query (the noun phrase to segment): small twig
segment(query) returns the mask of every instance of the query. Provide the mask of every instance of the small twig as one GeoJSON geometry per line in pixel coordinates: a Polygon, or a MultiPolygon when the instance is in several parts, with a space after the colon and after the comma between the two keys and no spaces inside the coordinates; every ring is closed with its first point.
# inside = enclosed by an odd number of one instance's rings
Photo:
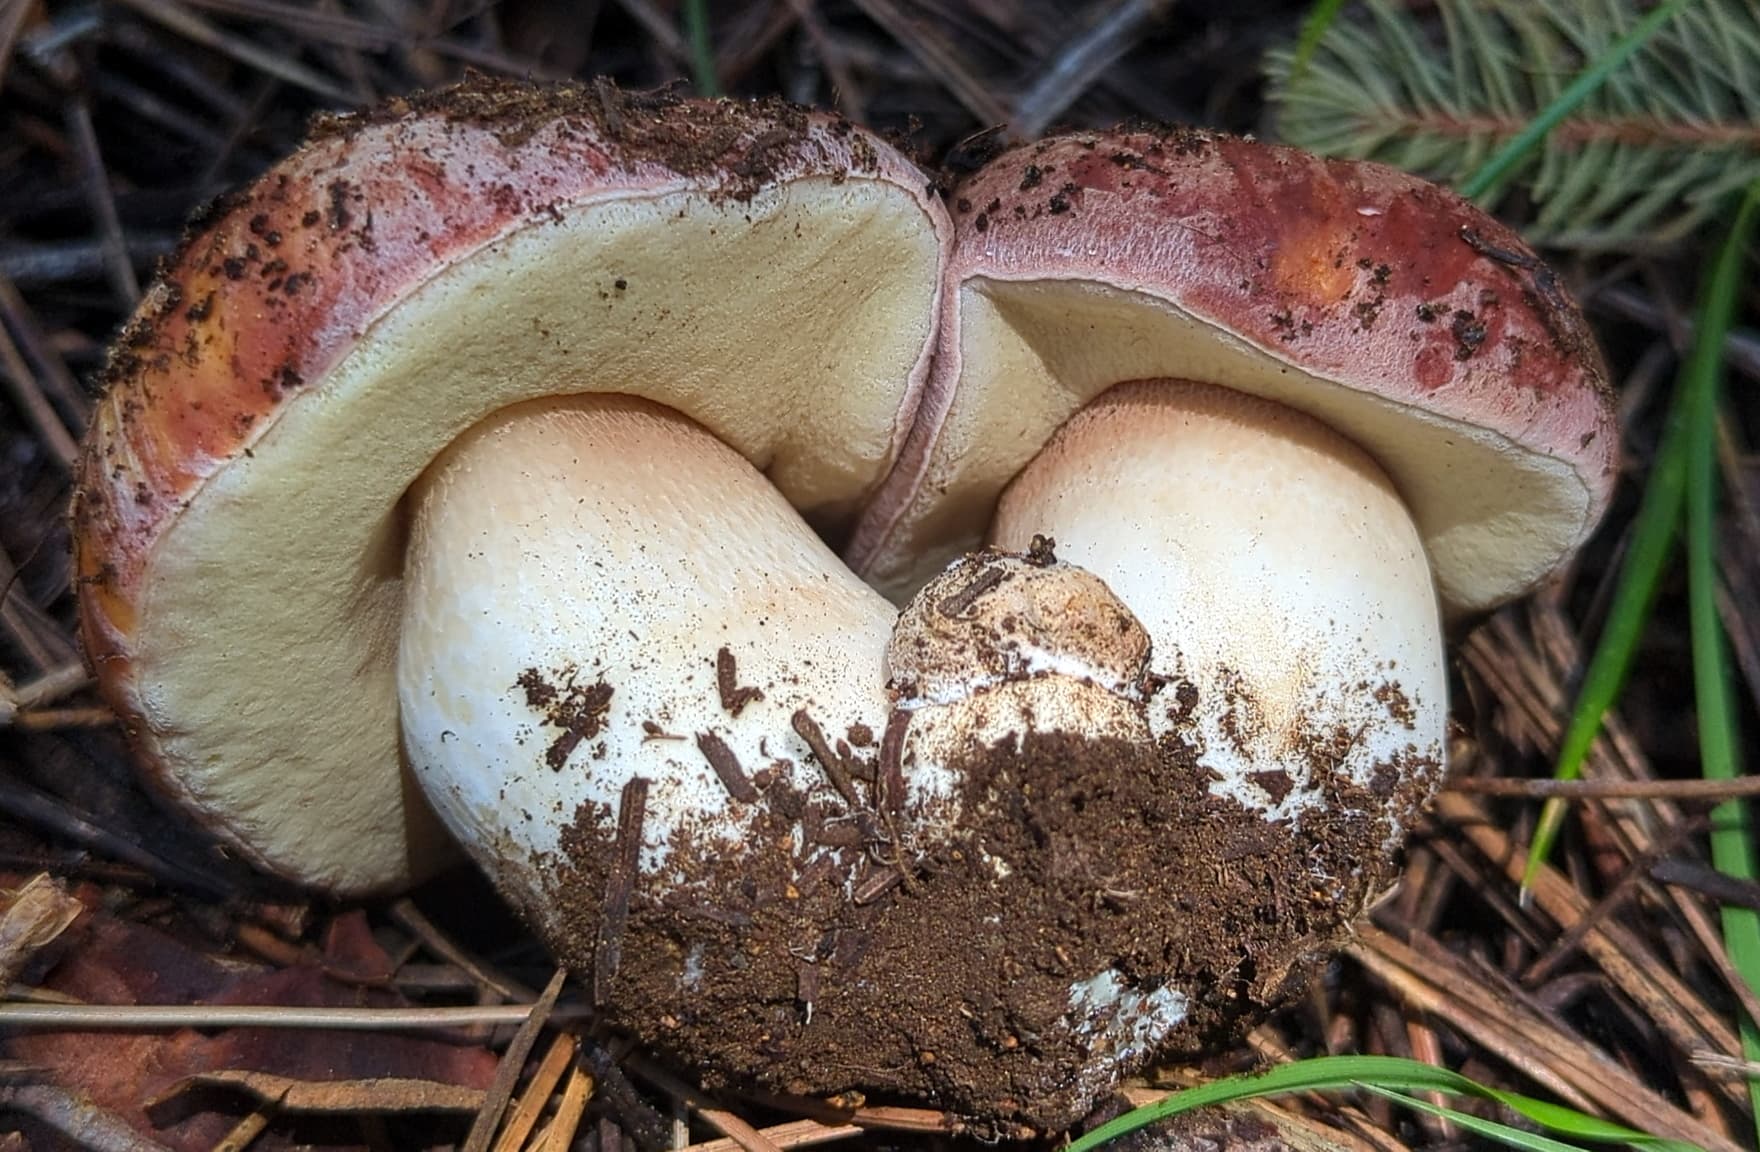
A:
{"type": "Polygon", "coordinates": [[[579,1059],[596,1077],[596,1092],[606,1111],[625,1130],[633,1134],[635,1145],[644,1148],[660,1148],[666,1146],[670,1128],[668,1121],[648,1102],[631,1081],[621,1061],[626,1054],[613,1052],[602,1046],[587,1041],[583,1046],[579,1059]]]}
{"type": "Polygon", "coordinates": [[[78,445],[47,400],[27,362],[4,327],[0,325],[0,380],[38,438],[47,446],[50,454],[65,472],[71,473],[77,465],[78,445]]]}
{"type": "Polygon", "coordinates": [[[1007,576],[1006,569],[1000,566],[987,566],[969,583],[940,600],[936,605],[936,609],[942,616],[952,619],[958,618],[971,607],[985,594],[1000,585],[1007,576]]]}
{"type": "Polygon", "coordinates": [[[38,380],[51,400],[58,405],[57,413],[67,418],[67,429],[76,439],[83,434],[91,402],[33,312],[11,280],[0,273],[0,316],[11,330],[26,359],[36,368],[38,380]]]}
{"type": "Polygon", "coordinates": [[[51,731],[70,728],[84,728],[101,727],[115,722],[115,715],[109,708],[101,706],[91,706],[78,708],[52,709],[18,713],[12,717],[11,726],[20,731],[51,731]]]}
{"type": "Polygon", "coordinates": [[[9,690],[0,685],[0,727],[4,727],[9,718],[9,713],[39,708],[57,701],[90,685],[91,678],[83,663],[75,661],[50,670],[30,681],[9,690]]]}
{"type": "Polygon", "coordinates": [[[124,4],[186,39],[223,53],[246,65],[300,87],[341,106],[351,107],[356,103],[353,95],[324,77],[291,59],[224,32],[171,0],[120,0],[124,4]]]}
{"type": "Polygon", "coordinates": [[[140,298],[140,286],[126,248],[124,235],[105,163],[100,150],[88,105],[82,97],[67,101],[66,122],[81,169],[88,202],[98,225],[110,282],[125,310],[132,310],[140,298]]]}
{"type": "MultiPolygon", "coordinates": [[[[828,1125],[815,1120],[805,1119],[759,1129],[759,1133],[778,1149],[786,1149],[804,1147],[846,1139],[861,1134],[865,1129],[854,1124],[828,1125]]],[[[681,1152],[742,1152],[743,1146],[728,1137],[687,1145],[681,1152]]]]}
{"type": "Polygon", "coordinates": [[[1465,777],[1448,780],[1445,791],[1503,797],[1585,799],[1668,799],[1686,801],[1718,802],[1729,798],[1760,795],[1760,777],[1744,777],[1726,780],[1612,779],[1586,779],[1560,780],[1548,778],[1521,779],[1494,777],[1465,777]]]}
{"type": "Polygon", "coordinates": [[[182,0],[188,7],[244,18],[254,23],[272,24],[297,33],[305,40],[374,53],[408,45],[411,37],[400,30],[330,12],[313,11],[310,7],[279,3],[274,0],[182,0]]]}
{"type": "Polygon", "coordinates": [[[403,898],[393,904],[389,911],[392,919],[416,937],[428,950],[464,971],[479,985],[492,991],[504,1000],[524,1003],[536,1000],[537,992],[473,956],[440,931],[409,899],[403,898]]]}
{"type": "Polygon", "coordinates": [[[1687,888],[1719,903],[1760,910],[1760,884],[1725,874],[1702,864],[1678,858],[1667,858],[1655,862],[1649,869],[1650,876],[1659,883],[1687,888]]]}
{"type": "Polygon", "coordinates": [[[139,1134],[117,1115],[99,1107],[85,1096],[51,1084],[50,1083],[0,1085],[0,1110],[21,1112],[33,1117],[70,1140],[74,1146],[94,1152],[171,1152],[166,1146],[139,1134]]]}
{"type": "Polygon", "coordinates": [[[831,784],[853,811],[864,807],[843,759],[830,746],[820,726],[804,708],[795,711],[791,717],[791,726],[811,750],[831,784]]]}
{"type": "Polygon", "coordinates": [[[609,1001],[611,984],[620,964],[623,933],[627,924],[631,899],[639,869],[649,781],[638,775],[625,784],[621,794],[616,836],[603,899],[601,920],[595,949],[591,993],[593,1004],[602,1006],[609,1001]]]}
{"type": "Polygon", "coordinates": [[[139,868],[166,884],[194,890],[214,898],[225,899],[233,895],[231,888],[217,879],[193,872],[169,862],[131,841],[93,823],[58,800],[36,790],[7,774],[0,774],[0,810],[17,820],[139,868]]]}
{"type": "Polygon", "coordinates": [[[852,903],[858,906],[864,906],[872,903],[901,883],[904,878],[904,873],[898,869],[888,866],[875,869],[855,888],[850,897],[852,903]]]}
{"type": "Polygon", "coordinates": [[[911,715],[907,710],[894,708],[890,713],[882,736],[876,770],[876,787],[878,791],[878,805],[885,815],[895,844],[900,842],[892,818],[903,813],[906,789],[902,765],[904,740],[910,725],[911,715]]]}
{"type": "Polygon", "coordinates": [[[1120,0],[1084,34],[1069,42],[1031,88],[1017,100],[1010,129],[1021,139],[1035,140],[1134,46],[1147,28],[1165,16],[1173,0],[1120,0]]]}
{"type": "Polygon", "coordinates": [[[18,572],[4,548],[0,548],[0,624],[16,641],[34,667],[41,672],[69,663],[77,658],[77,651],[53,620],[23,593],[18,572]]]}
{"type": "Polygon", "coordinates": [[[525,1063],[541,1031],[553,1013],[567,976],[566,969],[558,968],[536,1003],[531,1006],[502,1056],[482,1106],[475,1118],[463,1147],[465,1152],[487,1152],[525,1063]]]}
{"type": "Polygon", "coordinates": [[[274,1111],[269,1105],[260,1106],[244,1117],[227,1132],[213,1147],[211,1152],[241,1152],[256,1140],[268,1126],[273,1117],[274,1111]]]}
{"type": "Polygon", "coordinates": [[[1693,834],[1703,830],[1699,822],[1683,822],[1668,832],[1666,838],[1645,856],[1633,860],[1618,879],[1588,910],[1566,929],[1520,977],[1521,984],[1531,988],[1546,982],[1558,968],[1576,953],[1587,934],[1610,917],[1636,894],[1647,863],[1663,859],[1676,850],[1693,834]]]}
{"type": "Polygon", "coordinates": [[[754,686],[739,686],[737,662],[730,648],[723,646],[718,649],[716,656],[716,682],[720,705],[732,716],[737,718],[747,705],[764,699],[763,691],[754,686]]]}
{"type": "Polygon", "coordinates": [[[896,0],[856,0],[856,6],[918,59],[930,75],[942,83],[981,124],[1000,124],[1009,119],[1008,111],[991,93],[991,87],[979,80],[965,64],[956,50],[940,34],[925,27],[906,13],[896,0]]]}
{"type": "MultiPolygon", "coordinates": [[[[409,1008],[347,1008],[219,1005],[86,1005],[0,1002],[0,1027],[86,1031],[151,1031],[180,1029],[267,1028],[294,1030],[390,1031],[411,1030],[450,1030],[468,1026],[523,1024],[531,1019],[537,1004],[409,1008]]],[[[570,1020],[591,1017],[591,1010],[583,1005],[565,1005],[552,1010],[549,1018],[570,1020]]]]}
{"type": "Polygon", "coordinates": [[[696,745],[728,793],[735,801],[746,804],[756,803],[761,796],[744,771],[735,753],[719,736],[711,732],[703,732],[696,735],[696,745]]]}
{"type": "Polygon", "coordinates": [[[648,1061],[632,1058],[626,1061],[630,1069],[664,1091],[687,1102],[707,1124],[747,1152],[782,1152],[779,1148],[764,1135],[735,1114],[720,1107],[702,1092],[648,1061]]]}
{"type": "Polygon", "coordinates": [[[1694,1066],[1709,1075],[1725,1078],[1740,1079],[1760,1079],[1760,1063],[1727,1056],[1706,1050],[1702,1050],[1690,1054],[1689,1058],[1694,1066]]]}
{"type": "Polygon", "coordinates": [[[865,1128],[931,1133],[955,1133],[961,1131],[963,1126],[946,1112],[930,1109],[888,1106],[857,1108],[851,1115],[852,1123],[865,1128]]]}
{"type": "MultiPolygon", "coordinates": [[[[104,246],[94,238],[49,243],[11,245],[0,249],[0,273],[19,287],[32,288],[93,279],[102,275],[106,268],[104,246]]],[[[129,258],[136,266],[146,267],[176,250],[178,240],[174,233],[143,233],[129,235],[125,242],[129,258]]]]}
{"type": "Polygon", "coordinates": [[[571,1070],[569,1080],[555,1114],[543,1137],[535,1147],[535,1152],[565,1152],[572,1146],[594,1086],[593,1077],[577,1065],[571,1070]]]}

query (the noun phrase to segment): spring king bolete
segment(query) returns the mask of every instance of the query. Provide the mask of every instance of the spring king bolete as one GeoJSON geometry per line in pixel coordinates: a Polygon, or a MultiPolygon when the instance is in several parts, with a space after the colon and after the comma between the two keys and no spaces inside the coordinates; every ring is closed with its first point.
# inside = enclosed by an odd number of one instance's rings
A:
{"type": "Polygon", "coordinates": [[[957,231],[934,370],[902,461],[869,508],[846,557],[875,584],[899,596],[981,538],[1015,549],[1040,534],[1056,538],[1059,556],[1103,578],[1152,637],[1150,724],[1167,764],[1188,763],[1205,776],[1210,818],[1237,831],[1216,872],[1238,894],[1215,929],[1241,945],[1238,973],[1270,990],[1296,956],[1280,940],[1292,915],[1325,932],[1385,884],[1400,828],[1440,778],[1446,706],[1441,622],[1484,611],[1519,594],[1561,565],[1592,532],[1609,500],[1617,466],[1617,426],[1603,366],[1582,317],[1552,274],[1513,233],[1452,194],[1401,172],[1198,131],[1079,133],[1023,147],[995,159],[952,193],[957,231]]]}
{"type": "Polygon", "coordinates": [[[1199,1039],[1267,1002],[1389,875],[1400,826],[1434,781],[1444,703],[1429,551],[1446,604],[1478,609],[1558,564],[1605,502],[1613,439],[1595,357],[1553,281],[1512,236],[1456,200],[1402,176],[1204,136],[1074,138],[1006,159],[959,194],[956,224],[910,162],[861,129],[805,109],[479,82],[321,126],[306,147],[200,221],[118,342],[82,469],[74,519],[85,649],[151,783],[261,867],[313,887],[356,894],[404,887],[444,861],[448,830],[619,1023],[715,1082],[927,1096],[996,1130],[1063,1127],[1166,1042],[1199,1039]],[[824,540],[848,540],[863,567],[908,601],[900,612],[841,562],[824,540]],[[989,549],[975,551],[1001,490],[1016,475],[989,549]]]}

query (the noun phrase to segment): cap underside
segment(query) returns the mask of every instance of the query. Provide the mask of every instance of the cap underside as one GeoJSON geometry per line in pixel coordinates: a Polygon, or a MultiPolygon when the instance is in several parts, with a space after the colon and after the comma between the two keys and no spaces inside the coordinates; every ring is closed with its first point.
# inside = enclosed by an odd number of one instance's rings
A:
{"type": "Polygon", "coordinates": [[[1509,438],[1308,374],[1269,351],[1146,292],[1121,290],[1086,281],[1010,281],[974,277],[959,288],[960,376],[920,480],[876,554],[863,565],[867,577],[896,599],[907,595],[978,538],[988,524],[999,493],[1069,416],[1104,389],[1128,380],[1174,378],[1216,383],[1287,405],[1326,422],[1366,449],[1393,478],[1425,539],[1443,603],[1453,613],[1490,606],[1549,572],[1583,535],[1593,514],[1593,495],[1569,463],[1520,447],[1509,438]]]}
{"type": "Polygon", "coordinates": [[[900,188],[873,181],[813,178],[738,203],[685,194],[583,205],[504,237],[415,287],[331,375],[292,398],[254,446],[210,479],[156,545],[153,580],[142,596],[136,656],[148,748],[165,766],[165,778],[249,856],[277,872],[344,893],[395,887],[428,870],[442,838],[401,762],[395,677],[404,529],[399,503],[406,488],[460,432],[500,407],[543,396],[599,392],[634,393],[687,413],[764,470],[790,500],[822,524],[844,519],[884,474],[902,434],[900,409],[931,333],[939,251],[923,206],[900,188]]]}

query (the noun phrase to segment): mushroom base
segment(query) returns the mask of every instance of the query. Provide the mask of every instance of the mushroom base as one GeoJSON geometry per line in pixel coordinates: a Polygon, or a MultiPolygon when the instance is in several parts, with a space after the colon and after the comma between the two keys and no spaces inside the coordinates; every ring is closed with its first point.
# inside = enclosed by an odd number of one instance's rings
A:
{"type": "MultiPolygon", "coordinates": [[[[664,892],[649,877],[636,876],[607,1001],[612,1022],[724,1085],[819,1096],[858,1087],[872,1096],[929,1099],[994,1136],[1059,1131],[1083,1117],[1112,1086],[1163,1048],[1215,1040],[1301,984],[1310,962],[1391,878],[1385,842],[1428,791],[1410,779],[1377,796],[1337,773],[1316,782],[1330,803],[1300,825],[1274,824],[1211,791],[1211,777],[1186,741],[1084,740],[1067,734],[1029,735],[969,749],[957,830],[926,857],[912,878],[864,899],[862,880],[878,870],[864,848],[794,841],[798,804],[774,794],[752,852],[733,860],[710,846],[681,845],[664,892]]],[[[614,812],[583,806],[567,832],[540,913],[574,926],[561,940],[596,940],[618,832],[614,812]]],[[[602,960],[594,947],[563,948],[559,959],[583,973],[602,960]]]]}

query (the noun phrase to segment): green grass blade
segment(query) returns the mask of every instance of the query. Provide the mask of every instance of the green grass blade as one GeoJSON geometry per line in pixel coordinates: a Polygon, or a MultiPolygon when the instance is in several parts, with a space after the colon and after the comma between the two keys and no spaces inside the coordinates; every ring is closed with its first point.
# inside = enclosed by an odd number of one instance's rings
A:
{"type": "Polygon", "coordinates": [[[1580,1147],[1434,1104],[1390,1089],[1364,1084],[1364,1089],[1405,1106],[1449,1121],[1461,1128],[1501,1144],[1527,1152],[1583,1152],[1580,1147]]]}
{"type": "Polygon", "coordinates": [[[1520,132],[1501,148],[1460,187],[1461,195],[1476,199],[1492,189],[1533,151],[1556,126],[1567,118],[1670,19],[1693,0],[1670,0],[1653,9],[1578,76],[1520,132]]]}
{"type": "Polygon", "coordinates": [[[694,86],[700,96],[715,97],[721,95],[716,73],[707,0],[685,0],[683,11],[685,30],[691,53],[691,66],[694,86]]]}
{"type": "MultiPolygon", "coordinates": [[[[1722,350],[1742,286],[1743,261],[1760,207],[1760,183],[1751,184],[1703,288],[1694,348],[1683,377],[1688,402],[1687,549],[1690,623],[1702,769],[1705,778],[1730,779],[1742,773],[1740,742],[1727,650],[1716,606],[1717,557],[1716,538],[1717,461],[1716,428],[1724,369],[1722,350]]],[[[1711,844],[1714,866],[1728,875],[1753,882],[1756,878],[1754,844],[1745,803],[1730,799],[1713,811],[1711,844]]],[[[1726,904],[1722,913],[1725,943],[1734,966],[1751,987],[1760,987],[1760,913],[1726,904]]],[[[1760,1034],[1754,1021],[1741,1021],[1742,1046],[1748,1060],[1760,1059],[1760,1034]]],[[[1750,1081],[1749,1088],[1760,1124],[1760,1082],[1750,1081]]]]}
{"type": "Polygon", "coordinates": [[[1549,1102],[1484,1086],[1457,1073],[1417,1061],[1387,1056],[1339,1056],[1315,1058],[1277,1066],[1265,1072],[1230,1077],[1183,1091],[1115,1118],[1073,1142],[1064,1152],[1089,1152],[1113,1139],[1159,1121],[1203,1107],[1246,1099],[1315,1090],[1350,1090],[1366,1085],[1397,1090],[1433,1090],[1498,1102],[1544,1128],[1580,1139],[1622,1143],[1657,1152],[1689,1152],[1691,1145],[1659,1138],[1549,1102]]]}
{"type": "Polygon", "coordinates": [[[1293,83],[1307,67],[1325,35],[1342,11],[1345,0],[1316,0],[1302,24],[1286,78],[1286,83],[1293,83]]]}

